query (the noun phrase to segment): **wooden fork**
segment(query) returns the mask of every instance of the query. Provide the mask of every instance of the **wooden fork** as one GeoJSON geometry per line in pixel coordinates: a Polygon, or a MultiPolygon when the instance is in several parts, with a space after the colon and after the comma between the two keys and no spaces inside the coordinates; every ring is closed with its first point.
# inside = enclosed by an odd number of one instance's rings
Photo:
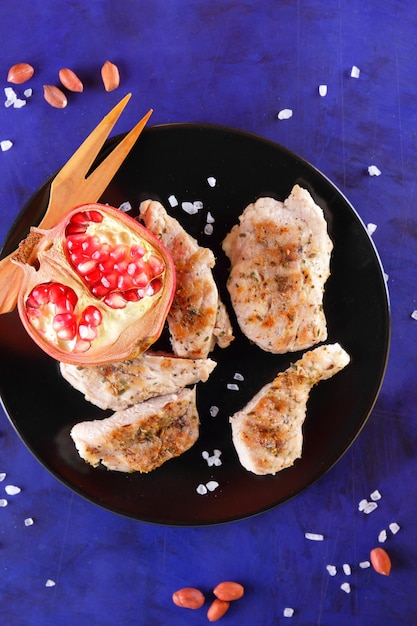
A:
{"type": "MultiPolygon", "coordinates": [[[[38,228],[47,228],[54,226],[67,211],[78,205],[97,202],[126,157],[145,126],[152,112],[152,108],[119,143],[91,174],[86,176],[105,141],[132,95],[128,93],[102,120],[81,145],[52,181],[48,206],[38,228]]],[[[0,313],[5,313],[10,311],[15,307],[22,278],[22,269],[11,261],[17,250],[0,260],[0,313]]]]}

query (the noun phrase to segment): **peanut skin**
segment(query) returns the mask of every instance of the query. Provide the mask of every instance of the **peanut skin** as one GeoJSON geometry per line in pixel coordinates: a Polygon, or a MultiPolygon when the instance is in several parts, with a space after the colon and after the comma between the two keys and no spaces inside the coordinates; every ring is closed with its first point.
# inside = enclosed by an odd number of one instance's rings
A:
{"type": "Polygon", "coordinates": [[[216,598],[212,603],[209,608],[207,613],[207,617],[210,622],[218,621],[227,611],[229,609],[230,603],[227,601],[216,598]]]}
{"type": "Polygon", "coordinates": [[[229,581],[225,581],[220,583],[214,588],[213,592],[216,597],[221,600],[228,601],[232,601],[236,600],[240,598],[244,595],[244,587],[240,583],[229,581]]]}
{"type": "Polygon", "coordinates": [[[195,588],[187,587],[174,592],[172,599],[175,605],[183,608],[194,609],[198,609],[203,605],[205,601],[205,597],[201,591],[195,588]]]}

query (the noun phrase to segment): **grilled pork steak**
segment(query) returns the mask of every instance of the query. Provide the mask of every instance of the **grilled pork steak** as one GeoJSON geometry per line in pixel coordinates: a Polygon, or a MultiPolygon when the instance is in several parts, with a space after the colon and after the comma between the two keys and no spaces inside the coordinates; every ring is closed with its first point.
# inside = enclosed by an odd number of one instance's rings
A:
{"type": "Polygon", "coordinates": [[[172,306],[168,314],[168,323],[174,353],[182,357],[199,358],[206,358],[217,342],[220,347],[227,347],[233,339],[232,329],[228,315],[219,297],[218,290],[211,271],[215,263],[213,252],[209,249],[199,246],[197,241],[186,232],[175,218],[168,215],[165,209],[159,202],[148,200],[141,203],[140,216],[147,228],[163,242],[170,252],[176,269],[177,287],[172,306]]]}
{"type": "Polygon", "coordinates": [[[330,272],[330,259],[333,246],[327,232],[327,225],[321,208],[316,205],[308,192],[296,185],[287,199],[282,203],[270,198],[261,198],[246,208],[239,219],[240,223],[234,226],[223,241],[223,249],[232,263],[227,285],[240,328],[247,337],[264,350],[275,353],[303,350],[327,339],[327,328],[323,305],[324,286],[330,272]]]}
{"type": "Polygon", "coordinates": [[[172,394],[156,398],[117,412],[110,417],[98,420],[78,423],[71,429],[71,436],[80,455],[85,461],[95,467],[101,463],[109,469],[122,472],[130,472],[137,471],[145,473],[155,469],[167,461],[182,454],[197,441],[199,433],[199,420],[195,400],[195,389],[185,389],[178,394],[172,394]]]}
{"type": "Polygon", "coordinates": [[[306,415],[306,404],[312,387],[320,381],[330,378],[344,368],[350,361],[349,356],[338,343],[318,347],[305,353],[302,358],[281,373],[270,383],[264,386],[245,407],[230,418],[233,442],[241,464],[249,471],[259,475],[274,474],[291,465],[301,456],[303,439],[302,428],[306,415]]]}

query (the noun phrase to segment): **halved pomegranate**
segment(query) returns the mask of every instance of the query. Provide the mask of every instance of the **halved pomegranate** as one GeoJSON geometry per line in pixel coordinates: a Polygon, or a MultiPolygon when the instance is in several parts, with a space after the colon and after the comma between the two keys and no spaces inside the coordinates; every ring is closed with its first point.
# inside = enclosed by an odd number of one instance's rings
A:
{"type": "Polygon", "coordinates": [[[46,230],[33,227],[29,235],[20,245],[14,261],[22,267],[24,275],[18,299],[18,311],[23,324],[32,339],[46,352],[57,360],[77,364],[99,364],[129,358],[147,349],[160,335],[175,292],[175,269],[169,252],[153,234],[135,220],[119,210],[105,205],[91,204],[74,208],[53,228],[46,230]]]}

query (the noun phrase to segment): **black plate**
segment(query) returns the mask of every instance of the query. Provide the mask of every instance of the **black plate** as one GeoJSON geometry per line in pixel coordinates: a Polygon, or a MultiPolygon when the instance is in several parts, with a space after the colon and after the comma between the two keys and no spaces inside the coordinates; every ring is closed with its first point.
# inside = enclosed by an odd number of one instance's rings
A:
{"type": "MultiPolygon", "coordinates": [[[[116,206],[128,200],[136,214],[140,201],[149,197],[160,200],[200,243],[213,249],[217,258],[215,273],[223,300],[230,306],[225,284],[227,261],[221,249],[221,241],[248,203],[267,195],[283,200],[296,182],[305,187],[324,210],[334,247],[331,276],[326,287],[325,302],[330,342],[340,342],[351,356],[351,364],[331,380],[319,384],[311,393],[304,429],[304,448],[302,458],[276,476],[258,477],[241,468],[232,444],[228,416],[243,406],[262,386],[301,354],[278,356],[265,353],[248,342],[235,327],[236,341],[226,350],[215,349],[212,357],[219,362],[208,382],[197,386],[201,423],[200,439],[191,450],[147,475],[110,472],[103,468],[93,469],[79,458],[68,433],[75,422],[107,415],[88,403],[59,376],[56,362],[40,351],[25,333],[15,312],[0,316],[0,392],[5,409],[18,434],[41,463],[65,484],[89,500],[110,510],[139,520],[172,525],[203,525],[239,519],[264,511],[296,495],[324,474],[344,453],[363,427],[374,405],[384,376],[389,348],[390,320],[388,296],[379,258],[361,221],[353,208],[332,183],[304,160],[275,143],[247,133],[211,125],[179,124],[147,128],[101,200],[116,206]],[[200,200],[205,207],[196,215],[189,216],[179,207],[171,209],[167,199],[173,194],[180,202],[200,200]],[[210,467],[201,455],[204,450],[212,454],[214,449],[221,450],[222,465],[210,467]],[[213,479],[220,484],[215,491],[200,496],[195,489],[213,479]],[[215,219],[213,235],[204,235],[204,227],[208,210],[215,219]],[[239,391],[228,391],[227,383],[238,383],[239,391]],[[209,414],[213,405],[221,409],[215,418],[209,414]],[[211,175],[217,180],[214,188],[206,181],[211,175]],[[243,383],[233,379],[236,371],[244,377],[243,383]]],[[[2,254],[8,253],[23,238],[30,224],[38,222],[45,209],[49,186],[49,181],[27,204],[9,234],[2,254]]],[[[108,141],[107,148],[112,147],[117,139],[108,141]]]]}

